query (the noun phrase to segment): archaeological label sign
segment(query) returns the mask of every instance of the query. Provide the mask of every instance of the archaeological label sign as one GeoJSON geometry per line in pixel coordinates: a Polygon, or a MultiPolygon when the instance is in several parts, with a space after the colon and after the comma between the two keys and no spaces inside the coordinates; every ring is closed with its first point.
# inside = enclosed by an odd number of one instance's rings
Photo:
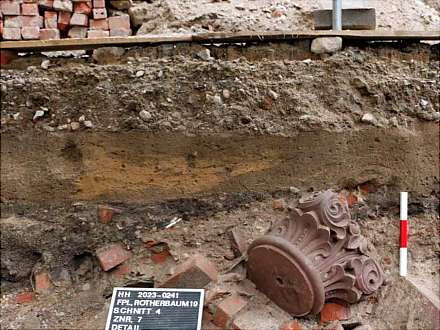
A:
{"type": "Polygon", "coordinates": [[[120,287],[114,289],[106,325],[106,330],[200,330],[201,326],[203,305],[204,289],[173,289],[139,288],[126,288],[120,287]]]}

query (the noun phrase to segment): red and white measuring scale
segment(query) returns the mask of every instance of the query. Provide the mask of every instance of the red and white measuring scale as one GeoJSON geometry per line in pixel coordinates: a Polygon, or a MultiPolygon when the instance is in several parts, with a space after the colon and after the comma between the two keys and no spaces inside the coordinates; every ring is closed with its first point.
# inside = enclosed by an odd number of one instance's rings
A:
{"type": "Polygon", "coordinates": [[[400,195],[400,265],[399,270],[400,276],[406,277],[407,273],[407,269],[408,265],[407,260],[407,249],[408,227],[408,192],[401,192],[400,195]]]}

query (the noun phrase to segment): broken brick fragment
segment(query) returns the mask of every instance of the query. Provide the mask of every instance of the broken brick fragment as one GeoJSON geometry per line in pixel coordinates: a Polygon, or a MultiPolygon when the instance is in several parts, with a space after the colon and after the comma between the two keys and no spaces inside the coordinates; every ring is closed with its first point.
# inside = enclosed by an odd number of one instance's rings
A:
{"type": "Polygon", "coordinates": [[[355,194],[351,193],[347,196],[347,203],[350,208],[355,204],[358,202],[358,198],[355,194]]]}
{"type": "Polygon", "coordinates": [[[28,303],[32,301],[34,297],[34,294],[31,292],[24,292],[16,295],[16,299],[15,299],[17,304],[21,304],[28,303]]]}
{"type": "Polygon", "coordinates": [[[100,263],[101,267],[105,272],[119,265],[125,261],[131,258],[132,253],[124,248],[121,244],[110,244],[101,248],[96,251],[96,255],[100,263]]]}
{"type": "MultiPolygon", "coordinates": [[[[97,212],[98,214],[98,218],[101,223],[105,224],[109,223],[112,219],[114,214],[120,212],[118,209],[111,207],[107,205],[99,205],[98,208],[97,212]]],[[[83,37],[82,35],[80,36],[76,36],[77,37],[83,37]]],[[[87,31],[86,29],[84,33],[88,32],[87,31]]],[[[72,37],[76,37],[74,36],[72,36],[72,37]]]]}
{"type": "Polygon", "coordinates": [[[131,269],[127,262],[125,262],[116,267],[112,270],[111,274],[117,277],[122,278],[131,272],[131,269]]]}
{"type": "Polygon", "coordinates": [[[241,232],[236,229],[232,229],[227,232],[227,235],[231,244],[231,248],[235,257],[239,257],[246,253],[247,247],[247,243],[241,232]]]}
{"type": "Polygon", "coordinates": [[[203,288],[211,282],[217,280],[218,274],[215,265],[211,262],[205,257],[201,255],[196,255],[191,258],[185,262],[177,266],[173,275],[162,284],[159,287],[185,288],[203,288]]]}
{"type": "Polygon", "coordinates": [[[151,256],[151,260],[156,264],[164,263],[171,255],[168,244],[164,243],[153,246],[153,247],[150,248],[151,256]]]}
{"type": "Polygon", "coordinates": [[[340,320],[346,320],[350,318],[350,309],[342,305],[334,303],[326,303],[320,313],[320,322],[321,324],[326,323],[333,321],[340,320]]]}
{"type": "Polygon", "coordinates": [[[285,199],[275,199],[274,201],[273,199],[272,206],[274,210],[284,210],[286,208],[286,204],[284,200],[285,199]]]}
{"type": "Polygon", "coordinates": [[[215,325],[220,327],[223,329],[229,329],[231,326],[235,317],[248,303],[246,299],[235,293],[230,296],[219,303],[216,307],[213,322],[215,325]]]}
{"type": "Polygon", "coordinates": [[[40,293],[45,292],[47,292],[49,290],[53,287],[49,274],[47,272],[43,272],[41,273],[35,274],[34,278],[35,284],[35,291],[40,293]]]}
{"type": "Polygon", "coordinates": [[[296,320],[291,320],[285,323],[280,326],[279,330],[301,330],[301,328],[299,324],[296,320]]]}
{"type": "Polygon", "coordinates": [[[17,54],[15,52],[4,50],[0,50],[0,65],[6,65],[16,58],[17,58],[17,54]]]}

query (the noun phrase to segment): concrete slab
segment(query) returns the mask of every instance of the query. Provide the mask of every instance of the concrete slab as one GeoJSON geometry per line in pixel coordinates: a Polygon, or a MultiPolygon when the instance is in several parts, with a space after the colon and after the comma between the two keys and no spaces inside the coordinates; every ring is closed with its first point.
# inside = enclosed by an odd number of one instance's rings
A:
{"type": "MultiPolygon", "coordinates": [[[[376,13],[375,8],[351,8],[349,9],[342,9],[342,28],[352,30],[376,30],[376,13]]],[[[315,10],[313,13],[315,30],[330,30],[332,27],[332,9],[323,9],[321,10],[315,10]]]]}

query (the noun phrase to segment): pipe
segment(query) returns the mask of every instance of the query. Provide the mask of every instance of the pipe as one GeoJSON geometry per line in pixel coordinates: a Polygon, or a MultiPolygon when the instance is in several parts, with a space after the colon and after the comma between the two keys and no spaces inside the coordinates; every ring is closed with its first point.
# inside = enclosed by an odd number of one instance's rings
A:
{"type": "Polygon", "coordinates": [[[342,0],[333,0],[332,19],[332,28],[333,30],[338,31],[342,30],[342,0]]]}

